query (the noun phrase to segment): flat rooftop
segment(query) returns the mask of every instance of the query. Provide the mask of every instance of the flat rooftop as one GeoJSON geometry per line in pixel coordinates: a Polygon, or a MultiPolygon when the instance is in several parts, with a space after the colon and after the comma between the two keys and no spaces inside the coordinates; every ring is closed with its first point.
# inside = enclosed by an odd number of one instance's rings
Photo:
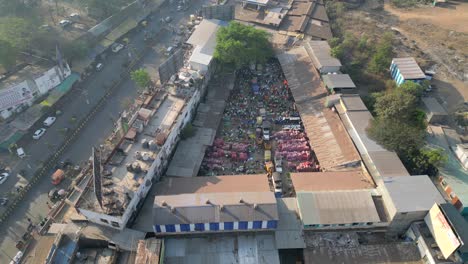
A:
{"type": "Polygon", "coordinates": [[[397,211],[400,212],[429,211],[436,202],[437,204],[446,203],[444,199],[428,176],[424,175],[418,175],[420,176],[396,177],[388,177],[384,178],[384,183],[387,190],[397,211]]]}
{"type": "Polygon", "coordinates": [[[8,88],[11,86],[19,83],[26,80],[33,80],[38,77],[42,75],[45,71],[49,70],[54,65],[49,65],[49,67],[42,66],[36,65],[27,65],[27,66],[13,74],[4,79],[5,80],[0,81],[0,91],[3,89],[8,88]]]}
{"type": "Polygon", "coordinates": [[[437,100],[436,98],[432,97],[422,97],[422,101],[424,105],[429,112],[433,114],[442,115],[448,115],[447,112],[437,100]]]}
{"type": "Polygon", "coordinates": [[[360,170],[356,170],[354,171],[324,172],[309,172],[291,173],[291,179],[296,192],[307,191],[330,191],[349,190],[370,189],[375,188],[373,181],[360,170]]]}
{"type": "Polygon", "coordinates": [[[302,221],[304,225],[322,225],[341,224],[364,223],[371,222],[376,223],[381,221],[372,198],[371,191],[369,190],[356,190],[352,191],[337,191],[315,192],[297,192],[297,201],[302,221]]]}
{"type": "Polygon", "coordinates": [[[109,158],[109,162],[103,165],[105,171],[112,172],[110,177],[103,177],[103,208],[101,208],[95,197],[94,191],[90,188],[86,191],[80,205],[86,209],[90,209],[112,215],[121,215],[125,209],[129,199],[133,197],[138,188],[143,182],[146,175],[144,171],[148,170],[154,160],[157,156],[161,146],[156,146],[152,149],[144,148],[142,142],[155,140],[158,135],[164,134],[165,136],[160,143],[164,143],[172,128],[183,108],[186,101],[171,95],[161,97],[160,100],[153,100],[151,107],[144,112],[151,113],[146,116],[148,124],[144,126],[142,132],[137,132],[136,126],[143,125],[144,121],[138,117],[129,130],[124,139],[118,147],[122,152],[117,151],[109,158]],[[135,171],[131,172],[127,169],[128,163],[141,168],[140,172],[135,171]],[[142,157],[137,158],[137,153],[140,153],[142,157]]]}
{"type": "Polygon", "coordinates": [[[327,170],[341,170],[346,165],[359,163],[361,159],[354,145],[338,115],[330,109],[323,107],[326,99],[327,92],[322,83],[319,75],[316,71],[307,51],[304,47],[299,47],[277,55],[287,80],[295,101],[298,110],[304,125],[305,131],[310,139],[310,144],[316,155],[322,169],[327,170]]]}
{"type": "Polygon", "coordinates": [[[192,238],[165,238],[165,259],[164,263],[169,264],[191,263],[192,264],[217,264],[221,263],[242,264],[280,264],[279,257],[275,244],[274,234],[232,235],[224,234],[223,235],[206,237],[192,238]]]}
{"type": "Polygon", "coordinates": [[[157,195],[173,195],[184,194],[207,193],[247,192],[269,192],[270,190],[268,179],[266,174],[259,174],[257,175],[241,175],[219,176],[203,176],[188,178],[166,177],[160,182],[155,185],[157,195]]]}
{"type": "Polygon", "coordinates": [[[310,53],[312,61],[316,68],[320,70],[321,68],[326,67],[340,67],[342,66],[340,61],[336,58],[332,57],[330,51],[331,49],[327,41],[309,41],[304,44],[304,45],[309,53],[310,53]]]}

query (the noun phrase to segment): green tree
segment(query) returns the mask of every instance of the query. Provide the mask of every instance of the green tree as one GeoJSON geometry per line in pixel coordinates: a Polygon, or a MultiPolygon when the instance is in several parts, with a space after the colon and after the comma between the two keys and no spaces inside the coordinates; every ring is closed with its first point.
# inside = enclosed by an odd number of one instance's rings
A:
{"type": "Polygon", "coordinates": [[[376,96],[374,108],[378,118],[382,119],[391,120],[397,120],[410,121],[414,117],[414,113],[416,109],[416,98],[411,94],[401,92],[397,90],[391,92],[383,93],[379,93],[374,96],[376,96]]]}
{"type": "Polygon", "coordinates": [[[232,22],[226,27],[222,27],[217,34],[217,44],[215,49],[214,58],[223,63],[228,65],[232,65],[239,68],[250,63],[263,63],[268,59],[273,56],[273,51],[269,41],[269,36],[266,31],[257,29],[252,26],[247,26],[237,22],[232,22]]]}
{"type": "Polygon", "coordinates": [[[424,145],[424,141],[425,131],[415,126],[410,125],[407,123],[396,120],[381,119],[377,118],[372,121],[370,126],[368,129],[369,136],[389,150],[396,151],[400,156],[408,156],[408,154],[424,145]]]}
{"type": "Polygon", "coordinates": [[[1,39],[0,40],[0,63],[5,69],[9,69],[15,65],[18,53],[18,50],[9,43],[1,39]]]}
{"type": "Polygon", "coordinates": [[[141,69],[136,70],[131,72],[131,78],[138,86],[138,87],[143,89],[149,87],[147,86],[151,83],[151,79],[149,74],[146,70],[141,68],[141,69]]]}
{"type": "Polygon", "coordinates": [[[382,74],[386,73],[391,63],[393,55],[393,34],[387,31],[377,45],[375,54],[372,57],[369,63],[368,67],[368,71],[372,73],[378,74],[382,74]]]}
{"type": "Polygon", "coordinates": [[[400,85],[398,88],[399,89],[403,92],[408,93],[412,95],[419,100],[422,96],[424,91],[424,87],[421,85],[417,83],[411,81],[407,81],[400,85]]]}
{"type": "Polygon", "coordinates": [[[22,50],[27,48],[31,46],[32,36],[33,38],[33,32],[35,32],[35,28],[31,22],[25,19],[17,17],[2,17],[0,20],[0,40],[7,42],[13,47],[17,48],[18,50],[22,50]]]}
{"type": "Polygon", "coordinates": [[[68,41],[64,43],[63,43],[61,47],[65,58],[71,61],[75,59],[78,59],[83,57],[86,56],[89,50],[89,45],[84,41],[68,41]]]}

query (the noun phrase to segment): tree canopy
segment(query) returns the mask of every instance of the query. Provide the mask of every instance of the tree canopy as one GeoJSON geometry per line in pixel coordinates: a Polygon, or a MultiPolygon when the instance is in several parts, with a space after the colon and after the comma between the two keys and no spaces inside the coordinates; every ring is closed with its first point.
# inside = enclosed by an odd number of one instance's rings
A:
{"type": "Polygon", "coordinates": [[[239,68],[250,63],[262,63],[264,62],[273,55],[273,51],[269,41],[269,36],[266,31],[257,29],[252,26],[247,26],[237,22],[232,22],[226,27],[222,27],[217,34],[217,44],[215,49],[214,58],[223,63],[239,68]]]}
{"type": "Polygon", "coordinates": [[[0,65],[2,65],[5,69],[9,69],[15,65],[17,56],[18,54],[18,50],[9,43],[1,39],[0,40],[0,65]]]}
{"type": "Polygon", "coordinates": [[[147,88],[150,83],[151,83],[151,79],[149,74],[146,70],[141,68],[141,69],[136,70],[131,72],[131,79],[137,84],[139,88],[147,88]]]}
{"type": "Polygon", "coordinates": [[[422,93],[419,93],[420,87],[411,83],[405,84],[384,93],[373,94],[373,105],[376,116],[368,129],[369,135],[384,147],[397,153],[404,164],[411,174],[422,174],[435,175],[437,172],[437,167],[442,165],[446,160],[444,152],[438,149],[429,149],[425,147],[425,137],[427,125],[425,119],[425,113],[418,108],[418,102],[422,93]]]}

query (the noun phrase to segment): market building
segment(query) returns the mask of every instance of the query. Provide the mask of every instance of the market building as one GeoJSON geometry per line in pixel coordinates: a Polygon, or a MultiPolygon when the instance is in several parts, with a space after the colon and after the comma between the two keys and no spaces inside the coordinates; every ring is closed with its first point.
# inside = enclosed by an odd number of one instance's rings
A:
{"type": "Polygon", "coordinates": [[[390,68],[390,72],[393,79],[394,79],[398,86],[407,81],[411,81],[419,83],[426,79],[426,76],[417,63],[414,58],[411,57],[407,58],[393,58],[390,68]]]}
{"type": "Polygon", "coordinates": [[[337,59],[331,56],[331,49],[327,41],[310,41],[303,44],[312,61],[314,66],[320,74],[335,73],[339,73],[341,66],[341,62],[337,59]]]}
{"type": "Polygon", "coordinates": [[[356,86],[348,74],[328,74],[322,76],[322,79],[326,87],[330,92],[331,93],[356,93],[356,86]]]}
{"type": "Polygon", "coordinates": [[[153,220],[154,230],[156,234],[199,232],[241,231],[246,230],[254,231],[272,229],[277,228],[278,217],[277,203],[273,193],[270,189],[266,175],[232,175],[230,176],[204,176],[188,178],[165,178],[162,182],[157,184],[153,210],[153,220]]]}
{"type": "Polygon", "coordinates": [[[446,124],[446,123],[448,119],[448,113],[436,99],[437,98],[431,97],[424,97],[423,96],[422,101],[426,115],[426,119],[429,124],[446,124]]]}

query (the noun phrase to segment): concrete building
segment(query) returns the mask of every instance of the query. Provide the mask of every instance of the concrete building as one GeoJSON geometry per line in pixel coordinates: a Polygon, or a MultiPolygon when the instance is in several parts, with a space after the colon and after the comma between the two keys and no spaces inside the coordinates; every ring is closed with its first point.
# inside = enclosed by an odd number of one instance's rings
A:
{"type": "Polygon", "coordinates": [[[435,97],[422,97],[422,100],[426,114],[426,119],[428,123],[433,124],[444,124],[446,123],[448,118],[448,114],[444,108],[438,102],[435,97]]]}
{"type": "Polygon", "coordinates": [[[257,10],[259,10],[263,7],[266,7],[270,1],[271,0],[242,0],[242,7],[244,7],[244,8],[248,5],[252,5],[256,7],[257,10]]]}
{"type": "Polygon", "coordinates": [[[407,81],[412,81],[418,83],[422,82],[426,77],[424,73],[421,69],[417,63],[414,58],[411,57],[407,58],[393,58],[390,68],[390,72],[393,79],[394,79],[398,86],[407,81]]]}
{"type": "Polygon", "coordinates": [[[32,105],[35,100],[48,92],[62,83],[71,73],[70,67],[66,64],[63,69],[58,66],[54,66],[50,68],[39,66],[29,65],[0,81],[0,116],[4,119],[8,118],[15,112],[19,112],[32,105]]]}
{"type": "Polygon", "coordinates": [[[420,254],[425,263],[431,264],[466,263],[468,260],[468,224],[466,221],[451,204],[446,203],[438,205],[435,203],[423,221],[413,223],[406,233],[406,237],[417,243],[420,254]]]}
{"type": "Polygon", "coordinates": [[[216,45],[216,34],[221,26],[226,26],[227,22],[215,19],[204,19],[196,28],[186,43],[191,44],[194,48],[191,56],[189,59],[189,63],[192,69],[199,71],[203,74],[207,72],[211,66],[216,45]]]}
{"type": "Polygon", "coordinates": [[[444,199],[439,192],[428,176],[420,175],[421,176],[398,177],[384,177],[384,184],[378,187],[378,189],[381,194],[386,207],[388,216],[391,220],[390,224],[388,228],[387,235],[394,236],[403,234],[414,221],[422,221],[434,204],[446,203],[444,199]]]}
{"type": "Polygon", "coordinates": [[[331,93],[355,93],[356,91],[356,86],[348,74],[328,74],[322,76],[322,79],[326,87],[330,92],[331,93]]]}
{"type": "Polygon", "coordinates": [[[276,229],[278,221],[278,212],[276,199],[270,189],[266,175],[239,175],[235,176],[205,177],[179,178],[167,178],[158,184],[153,209],[153,218],[154,230],[156,234],[166,234],[212,232],[219,232],[223,231],[234,232],[245,230],[259,230],[276,229]]]}
{"type": "Polygon", "coordinates": [[[310,41],[303,44],[308,53],[315,67],[320,74],[335,73],[339,72],[342,65],[339,60],[331,56],[330,51],[330,47],[327,41],[310,41]]]}

